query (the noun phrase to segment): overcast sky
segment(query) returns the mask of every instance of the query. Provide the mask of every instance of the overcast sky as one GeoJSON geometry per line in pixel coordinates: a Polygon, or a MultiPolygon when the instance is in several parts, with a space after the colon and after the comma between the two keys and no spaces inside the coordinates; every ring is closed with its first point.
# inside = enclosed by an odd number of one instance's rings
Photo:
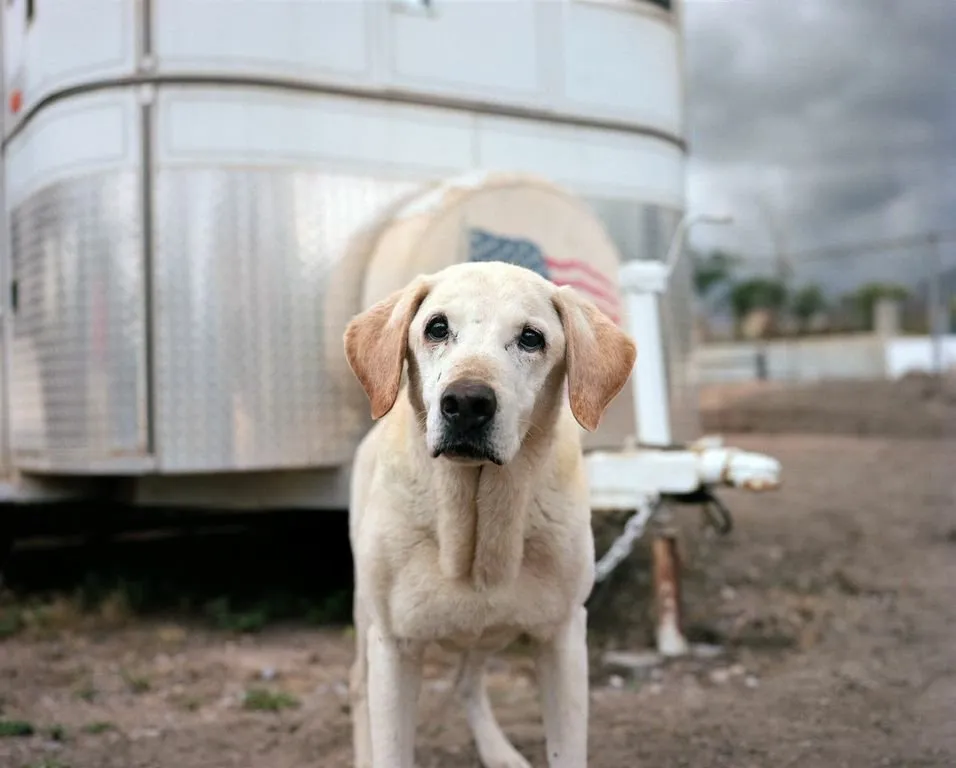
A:
{"type": "MultiPolygon", "coordinates": [[[[730,210],[737,220],[732,228],[700,227],[691,239],[699,246],[723,245],[745,254],[771,254],[775,226],[785,249],[794,250],[912,235],[935,229],[956,231],[956,0],[686,0],[690,166],[688,194],[690,210],[730,210]]],[[[811,271],[809,260],[796,272],[843,283],[869,272],[877,279],[921,272],[923,254],[913,251],[842,261],[839,268],[821,272],[818,261],[811,271]]],[[[953,263],[953,246],[946,246],[946,262],[953,263]]]]}

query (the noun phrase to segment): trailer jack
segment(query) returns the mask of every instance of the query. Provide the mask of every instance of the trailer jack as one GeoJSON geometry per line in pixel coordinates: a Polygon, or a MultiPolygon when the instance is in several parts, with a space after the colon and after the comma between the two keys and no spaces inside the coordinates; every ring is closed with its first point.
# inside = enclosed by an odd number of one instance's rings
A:
{"type": "Polygon", "coordinates": [[[731,513],[715,494],[714,487],[727,486],[754,492],[779,488],[781,467],[779,461],[767,455],[724,446],[722,438],[709,436],[689,445],[675,445],[671,438],[666,362],[664,358],[658,298],[665,291],[689,223],[702,217],[684,217],[663,261],[637,260],[621,265],[620,279],[627,306],[628,330],[637,343],[641,356],[631,378],[636,414],[634,446],[618,451],[591,452],[587,456],[592,510],[628,511],[632,513],[619,537],[596,563],[596,584],[603,584],[650,527],[655,535],[651,546],[658,650],[663,656],[683,656],[689,649],[681,627],[681,565],[675,530],[670,523],[668,502],[703,506],[709,522],[719,534],[727,535],[734,527],[731,513]]]}
{"type": "Polygon", "coordinates": [[[651,564],[656,624],[655,634],[658,652],[663,656],[674,657],[685,655],[690,650],[682,628],[682,566],[675,527],[671,515],[672,506],[698,505],[703,508],[709,525],[720,535],[727,535],[733,530],[733,516],[717,495],[715,486],[720,485],[753,491],[763,491],[779,487],[780,464],[776,459],[762,454],[724,447],[720,440],[708,439],[687,447],[643,448],[630,452],[596,452],[587,456],[592,498],[592,508],[596,510],[623,510],[632,512],[621,533],[597,562],[595,579],[598,590],[631,553],[636,543],[651,530],[651,564]]]}

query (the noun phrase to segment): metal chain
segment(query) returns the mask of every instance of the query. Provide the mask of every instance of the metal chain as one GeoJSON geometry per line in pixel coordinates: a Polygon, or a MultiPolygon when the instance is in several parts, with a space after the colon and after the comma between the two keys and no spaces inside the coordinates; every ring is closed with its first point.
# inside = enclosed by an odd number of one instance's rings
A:
{"type": "Polygon", "coordinates": [[[626,522],[622,532],[596,564],[595,571],[596,582],[603,582],[613,571],[632,551],[635,542],[643,536],[649,523],[659,507],[659,500],[643,497],[637,503],[637,510],[626,522]]]}

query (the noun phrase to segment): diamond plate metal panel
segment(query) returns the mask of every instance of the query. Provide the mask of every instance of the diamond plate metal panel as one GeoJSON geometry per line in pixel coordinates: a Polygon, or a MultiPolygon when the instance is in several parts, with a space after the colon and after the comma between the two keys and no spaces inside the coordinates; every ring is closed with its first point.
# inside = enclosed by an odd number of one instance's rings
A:
{"type": "Polygon", "coordinates": [[[155,347],[156,450],[161,471],[184,472],[334,466],[350,461],[356,444],[369,426],[367,401],[346,365],[341,336],[349,318],[358,311],[366,255],[362,229],[374,228],[377,217],[421,185],[411,183],[287,170],[161,168],[157,174],[153,264],[155,347]]]}
{"type": "Polygon", "coordinates": [[[11,388],[11,442],[16,466],[69,472],[122,471],[146,459],[147,444],[144,297],[141,210],[138,175],[134,172],[118,172],[64,181],[47,187],[22,202],[10,216],[11,271],[17,297],[12,313],[11,388]]]}
{"type": "MultiPolygon", "coordinates": [[[[691,264],[689,259],[683,258],[672,275],[668,291],[661,303],[661,311],[670,402],[672,436],[675,441],[684,442],[696,439],[700,436],[700,424],[696,370],[694,366],[694,297],[691,264]]],[[[636,201],[590,197],[587,201],[602,221],[625,261],[633,259],[663,259],[682,215],[680,211],[641,203],[636,201]]],[[[633,423],[633,405],[628,405],[628,419],[633,423]]]]}

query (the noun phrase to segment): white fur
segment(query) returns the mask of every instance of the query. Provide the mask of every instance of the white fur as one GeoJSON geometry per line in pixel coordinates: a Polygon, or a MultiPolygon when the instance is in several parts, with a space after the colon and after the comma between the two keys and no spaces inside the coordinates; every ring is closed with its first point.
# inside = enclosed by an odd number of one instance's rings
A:
{"type": "MultiPolygon", "coordinates": [[[[427,293],[407,325],[408,375],[399,396],[358,447],[353,471],[350,534],[355,562],[355,621],[357,652],[351,680],[355,764],[360,768],[412,768],[417,700],[425,645],[433,641],[464,652],[457,689],[484,768],[528,768],[528,763],[509,743],[492,714],[483,680],[484,659],[524,634],[534,640],[549,768],[585,768],[587,759],[588,679],[585,602],[594,580],[594,549],[579,427],[564,395],[568,321],[559,311],[559,289],[528,270],[499,264],[454,266],[428,278],[427,293]],[[491,435],[502,465],[432,457],[442,424],[438,403],[446,386],[462,376],[480,379],[494,388],[499,402],[491,435]],[[446,343],[430,343],[423,334],[428,321],[437,312],[445,313],[452,333],[446,343]],[[530,354],[513,343],[527,324],[546,335],[547,350],[530,354]]],[[[629,373],[631,342],[604,327],[629,373]]],[[[355,371],[358,358],[372,342],[350,342],[347,331],[346,347],[355,371]]],[[[376,376],[374,361],[365,360],[364,382],[376,376]]],[[[369,322],[370,313],[354,319],[356,325],[369,322]]],[[[579,301],[562,288],[565,301],[579,301]]]]}
{"type": "Polygon", "coordinates": [[[561,320],[551,302],[539,294],[527,292],[525,281],[495,283],[495,291],[480,289],[467,301],[472,286],[447,280],[438,282],[425,298],[412,324],[409,335],[409,349],[417,365],[423,400],[427,412],[426,442],[429,449],[434,450],[442,428],[439,401],[447,383],[476,373],[494,383],[498,399],[498,412],[493,432],[493,449],[506,463],[515,457],[531,422],[532,412],[547,375],[564,354],[565,339],[561,320]],[[430,343],[423,334],[429,319],[439,313],[447,317],[451,333],[443,343],[430,343]],[[515,339],[527,325],[545,334],[547,347],[543,353],[523,350],[515,339]]]}

